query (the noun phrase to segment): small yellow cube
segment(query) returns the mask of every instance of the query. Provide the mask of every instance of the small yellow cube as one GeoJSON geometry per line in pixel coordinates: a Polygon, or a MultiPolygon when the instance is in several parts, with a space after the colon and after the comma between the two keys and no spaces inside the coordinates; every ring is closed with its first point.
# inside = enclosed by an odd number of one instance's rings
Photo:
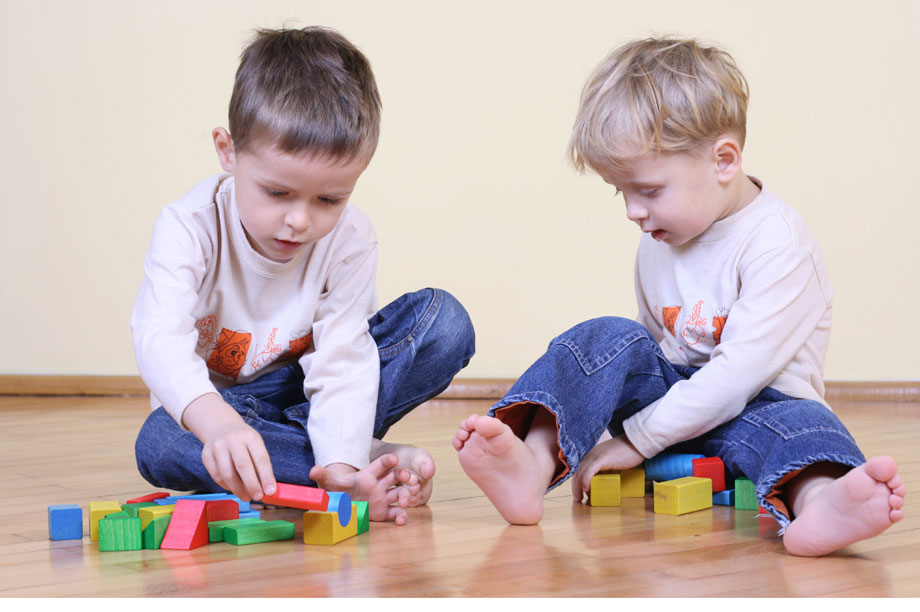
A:
{"type": "Polygon", "coordinates": [[[169,505],[161,505],[142,508],[138,511],[138,516],[141,520],[141,526],[142,532],[154,520],[159,517],[172,515],[175,509],[175,504],[171,504],[169,505]]]}
{"type": "Polygon", "coordinates": [[[333,545],[357,534],[357,512],[352,511],[350,521],[346,526],[342,526],[337,512],[308,511],[304,513],[303,532],[304,543],[316,545],[333,545]]]}
{"type": "Polygon", "coordinates": [[[99,530],[98,525],[99,521],[107,515],[121,511],[121,503],[117,501],[95,501],[89,503],[89,521],[91,541],[98,541],[99,537],[99,530]]]}
{"type": "Polygon", "coordinates": [[[690,476],[668,481],[654,483],[654,512],[659,514],[680,515],[712,507],[712,483],[711,479],[690,476]]]}
{"type": "Polygon", "coordinates": [[[628,498],[645,498],[645,471],[642,467],[618,471],[621,477],[621,496],[628,498]]]}
{"type": "Polygon", "coordinates": [[[621,475],[612,473],[600,473],[592,477],[590,485],[589,502],[591,506],[621,506],[621,475]]]}

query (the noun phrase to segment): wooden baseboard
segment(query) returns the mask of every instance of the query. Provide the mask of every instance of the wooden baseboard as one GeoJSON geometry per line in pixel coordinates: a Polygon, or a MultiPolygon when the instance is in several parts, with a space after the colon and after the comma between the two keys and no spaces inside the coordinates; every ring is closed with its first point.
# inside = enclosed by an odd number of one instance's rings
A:
{"type": "MultiPolygon", "coordinates": [[[[46,375],[0,375],[0,395],[59,396],[143,396],[149,393],[141,378],[136,376],[68,376],[46,375]]],[[[826,386],[826,399],[832,405],[838,401],[861,402],[920,402],[920,381],[827,381],[826,386]]],[[[496,400],[501,398],[513,384],[514,379],[476,378],[456,378],[438,399],[469,399],[496,400]]]]}

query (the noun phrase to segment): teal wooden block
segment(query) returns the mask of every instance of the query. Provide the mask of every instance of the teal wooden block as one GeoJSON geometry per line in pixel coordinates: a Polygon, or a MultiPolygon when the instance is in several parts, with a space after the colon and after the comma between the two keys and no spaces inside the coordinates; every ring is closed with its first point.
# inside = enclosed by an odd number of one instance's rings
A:
{"type": "Polygon", "coordinates": [[[295,527],[293,523],[277,520],[248,523],[224,528],[224,542],[239,546],[265,542],[294,539],[295,527]]]}
{"type": "Polygon", "coordinates": [[[735,508],[739,510],[758,510],[759,504],[756,494],[754,483],[748,479],[743,477],[735,479],[735,508]]]}
{"type": "Polygon", "coordinates": [[[255,518],[250,518],[230,519],[219,521],[213,521],[208,523],[209,537],[209,542],[211,543],[224,541],[224,528],[226,527],[257,522],[266,522],[256,516],[255,518]]]}
{"type": "Polygon", "coordinates": [[[99,520],[99,551],[119,551],[142,550],[142,543],[141,522],[140,518],[124,517],[113,517],[111,515],[99,520]]]}
{"type": "Polygon", "coordinates": [[[83,535],[83,515],[81,507],[75,504],[66,504],[62,505],[52,505],[48,506],[48,522],[49,538],[56,541],[61,540],[82,539],[83,535]]]}
{"type": "Polygon", "coordinates": [[[147,527],[143,530],[142,537],[142,544],[144,549],[150,549],[155,550],[159,548],[165,534],[171,518],[171,516],[167,515],[158,517],[150,521],[147,527]]]}

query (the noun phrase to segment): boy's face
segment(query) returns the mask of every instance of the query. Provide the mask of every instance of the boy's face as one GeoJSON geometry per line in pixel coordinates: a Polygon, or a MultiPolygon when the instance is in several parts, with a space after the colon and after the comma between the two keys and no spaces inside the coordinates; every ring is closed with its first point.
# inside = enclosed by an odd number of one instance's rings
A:
{"type": "Polygon", "coordinates": [[[267,143],[257,142],[240,153],[233,152],[232,147],[222,149],[218,133],[215,129],[215,141],[223,170],[234,173],[237,206],[242,224],[252,247],[263,256],[275,261],[288,261],[309,245],[321,239],[330,233],[340,218],[360,176],[368,164],[364,158],[353,160],[328,159],[311,153],[293,154],[282,151],[267,143]]]}
{"type": "Polygon", "coordinates": [[[625,163],[625,169],[601,169],[600,176],[609,184],[613,185],[624,196],[627,217],[656,240],[672,246],[679,246],[699,236],[715,222],[732,214],[737,208],[726,192],[720,180],[718,160],[705,150],[699,153],[653,153],[634,158],[625,163]]]}

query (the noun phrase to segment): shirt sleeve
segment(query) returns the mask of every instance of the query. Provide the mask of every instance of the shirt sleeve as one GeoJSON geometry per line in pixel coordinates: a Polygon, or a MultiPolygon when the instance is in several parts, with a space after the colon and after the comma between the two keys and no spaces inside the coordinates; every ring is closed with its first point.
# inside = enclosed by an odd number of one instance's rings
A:
{"type": "Polygon", "coordinates": [[[624,430],[629,439],[644,456],[652,457],[672,445],[701,435],[739,415],[749,401],[777,377],[805,344],[829,306],[821,287],[812,254],[806,248],[783,246],[761,254],[742,270],[740,296],[732,307],[723,330],[721,342],[712,353],[710,361],[688,379],[676,383],[661,399],[638,412],[624,422],[624,430]]]}
{"type": "Polygon", "coordinates": [[[144,276],[132,314],[131,321],[136,360],[142,379],[167,412],[181,425],[184,410],[191,402],[205,393],[217,391],[210,379],[206,363],[195,351],[199,336],[192,313],[198,300],[198,290],[206,274],[210,244],[182,222],[177,211],[166,207],[154,227],[151,246],[146,255],[144,265],[144,276]]]}
{"type": "Polygon", "coordinates": [[[328,281],[317,307],[313,327],[314,351],[305,354],[300,360],[305,375],[304,392],[310,403],[308,429],[316,464],[325,466],[331,463],[345,463],[359,469],[368,465],[375,419],[379,380],[379,356],[376,344],[369,331],[368,320],[376,311],[376,289],[377,247],[373,244],[335,264],[330,270],[328,281]]]}

